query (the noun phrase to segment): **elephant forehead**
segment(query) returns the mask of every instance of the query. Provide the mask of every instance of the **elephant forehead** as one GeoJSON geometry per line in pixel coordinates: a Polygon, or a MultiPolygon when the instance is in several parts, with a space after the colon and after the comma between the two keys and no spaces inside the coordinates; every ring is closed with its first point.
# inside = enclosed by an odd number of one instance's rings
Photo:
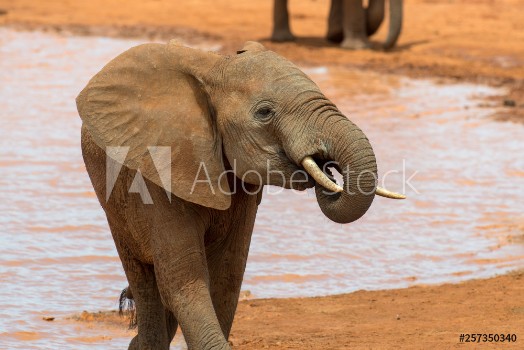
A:
{"type": "Polygon", "coordinates": [[[305,74],[295,65],[291,62],[275,53],[270,51],[264,51],[266,52],[254,53],[256,54],[246,53],[241,54],[228,66],[228,73],[240,77],[250,77],[264,80],[269,79],[273,79],[277,77],[293,75],[305,77],[305,74]]]}
{"type": "Polygon", "coordinates": [[[251,70],[243,71],[231,72],[232,88],[240,92],[240,99],[245,93],[252,99],[270,99],[279,100],[283,99],[292,100],[301,96],[305,98],[308,97],[303,92],[312,92],[319,96],[323,96],[317,85],[306,75],[295,66],[291,66],[286,67],[278,66],[274,68],[268,65],[260,65],[258,66],[252,66],[251,70]]]}

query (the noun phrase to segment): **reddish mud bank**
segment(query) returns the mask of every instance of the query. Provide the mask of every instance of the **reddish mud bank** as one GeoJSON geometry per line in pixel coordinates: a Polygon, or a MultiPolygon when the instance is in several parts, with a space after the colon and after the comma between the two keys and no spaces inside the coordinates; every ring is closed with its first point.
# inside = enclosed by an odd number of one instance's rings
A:
{"type": "MultiPolygon", "coordinates": [[[[246,300],[239,303],[230,339],[235,350],[276,349],[388,349],[394,348],[411,349],[445,349],[483,346],[490,348],[521,349],[524,338],[524,298],[524,272],[517,272],[485,280],[474,280],[458,284],[446,284],[438,286],[422,286],[382,291],[359,291],[349,294],[323,297],[303,298],[246,300]],[[461,343],[459,338],[461,333],[478,333],[517,334],[517,342],[471,344],[461,343]]],[[[115,312],[85,313],[72,319],[84,324],[95,325],[101,329],[108,326],[125,328],[128,324],[126,318],[118,318],[115,312]]]]}
{"type": "Polygon", "coordinates": [[[481,344],[488,347],[502,347],[506,349],[521,349],[524,341],[524,274],[521,272],[485,280],[474,280],[459,284],[447,284],[439,286],[422,286],[384,291],[360,291],[349,294],[325,297],[298,299],[271,299],[244,301],[240,304],[232,331],[232,341],[236,349],[246,350],[251,349],[390,349],[394,348],[411,349],[435,349],[473,347],[480,345],[459,343],[460,333],[508,333],[517,334],[517,343],[481,344]]]}

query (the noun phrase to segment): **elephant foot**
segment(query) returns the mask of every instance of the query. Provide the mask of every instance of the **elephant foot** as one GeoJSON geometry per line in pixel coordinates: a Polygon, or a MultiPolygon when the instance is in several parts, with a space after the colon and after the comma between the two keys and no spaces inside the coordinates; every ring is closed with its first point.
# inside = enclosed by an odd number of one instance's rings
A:
{"type": "Polygon", "coordinates": [[[370,49],[371,45],[367,38],[345,38],[342,42],[340,46],[345,49],[354,50],[370,49]]]}
{"type": "Polygon", "coordinates": [[[281,31],[274,31],[271,37],[271,40],[274,42],[285,42],[294,41],[296,40],[295,36],[289,31],[287,30],[283,30],[281,31]]]}
{"type": "Polygon", "coordinates": [[[326,37],[328,41],[339,44],[340,43],[342,42],[344,38],[343,31],[341,30],[339,31],[331,31],[327,33],[326,37]]]}

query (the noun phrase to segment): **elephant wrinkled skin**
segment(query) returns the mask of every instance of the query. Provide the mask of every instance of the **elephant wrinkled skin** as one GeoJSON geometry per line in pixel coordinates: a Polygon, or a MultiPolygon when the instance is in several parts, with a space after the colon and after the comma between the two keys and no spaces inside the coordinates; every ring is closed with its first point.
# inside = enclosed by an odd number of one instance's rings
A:
{"type": "Polygon", "coordinates": [[[168,349],[179,324],[190,349],[229,349],[228,338],[236,308],[246,263],[256,212],[261,199],[260,187],[269,184],[302,190],[315,186],[319,206],[328,218],[341,223],[357,220],[367,211],[375,195],[377,170],[375,156],[368,140],[361,130],[344,116],[296,66],[257,43],[249,42],[235,56],[224,56],[188,48],[172,42],[168,44],[146,44],[132,48],[114,59],[93,77],[77,98],[77,107],[83,123],[81,145],[86,168],[100,203],[103,208],[136,305],[138,333],[131,342],[130,349],[168,349]],[[330,170],[319,170],[330,161],[336,161],[334,167],[344,176],[343,188],[333,186],[330,170]],[[328,193],[322,184],[336,188],[339,192],[328,193]]]}

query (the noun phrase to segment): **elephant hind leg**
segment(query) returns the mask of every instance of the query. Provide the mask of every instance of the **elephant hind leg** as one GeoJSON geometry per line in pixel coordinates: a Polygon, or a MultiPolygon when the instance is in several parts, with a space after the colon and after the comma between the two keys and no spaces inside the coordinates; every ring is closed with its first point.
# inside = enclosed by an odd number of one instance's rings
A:
{"type": "MultiPolygon", "coordinates": [[[[108,216],[108,223],[114,239],[116,247],[129,283],[130,290],[136,309],[136,317],[138,329],[138,333],[129,345],[129,349],[135,350],[140,349],[169,349],[170,342],[174,333],[171,329],[167,330],[167,323],[165,309],[160,297],[156,281],[155,272],[153,266],[148,264],[143,263],[134,258],[121,238],[130,236],[125,227],[120,221],[109,215],[108,216]]],[[[128,294],[126,290],[121,299],[124,303],[128,294]]],[[[170,324],[174,324],[171,320],[170,324]]]]}
{"type": "MultiPolygon", "coordinates": [[[[175,317],[172,312],[165,308],[165,315],[166,325],[167,337],[168,349],[169,345],[175,336],[178,327],[178,323],[175,317]]],[[[132,340],[128,348],[130,350],[137,350],[141,349],[139,342],[139,335],[137,334],[132,340]]],[[[156,350],[156,346],[152,348],[156,350]]],[[[136,322],[136,317],[134,319],[136,322]]]]}
{"type": "Polygon", "coordinates": [[[154,269],[152,265],[144,264],[137,261],[131,262],[127,261],[125,270],[133,293],[133,299],[136,310],[136,323],[138,327],[138,333],[131,343],[128,349],[169,349],[169,345],[175,334],[177,326],[176,320],[171,313],[168,313],[162,303],[156,282],[154,269]]]}

